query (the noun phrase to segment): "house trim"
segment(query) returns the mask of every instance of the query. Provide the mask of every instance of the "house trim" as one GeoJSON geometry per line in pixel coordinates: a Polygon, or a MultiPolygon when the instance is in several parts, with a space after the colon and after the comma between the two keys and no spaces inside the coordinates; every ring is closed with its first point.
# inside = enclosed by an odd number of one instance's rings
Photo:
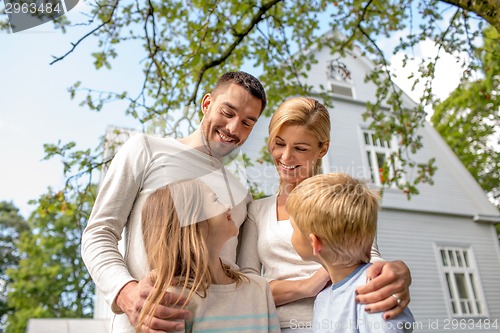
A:
{"type": "Polygon", "coordinates": [[[476,215],[456,213],[446,212],[441,212],[432,210],[418,209],[398,208],[400,207],[384,206],[382,203],[382,211],[410,212],[420,214],[424,214],[444,216],[451,217],[464,218],[468,218],[477,223],[491,223],[493,224],[500,223],[500,216],[489,216],[476,214],[476,215]],[[476,217],[480,217],[477,220],[476,217]]]}
{"type": "MultiPolygon", "coordinates": [[[[344,96],[336,94],[330,94],[329,96],[332,100],[337,101],[344,102],[352,104],[354,104],[366,107],[366,105],[368,101],[358,100],[351,97],[344,96]]],[[[319,99],[321,98],[321,94],[317,92],[312,92],[310,96],[315,97],[319,99]]],[[[391,110],[389,107],[384,106],[380,106],[380,109],[387,112],[391,110]]]]}
{"type": "Polygon", "coordinates": [[[473,218],[474,222],[479,223],[487,223],[496,224],[500,223],[500,216],[485,215],[479,214],[477,214],[473,216],[473,218]]]}

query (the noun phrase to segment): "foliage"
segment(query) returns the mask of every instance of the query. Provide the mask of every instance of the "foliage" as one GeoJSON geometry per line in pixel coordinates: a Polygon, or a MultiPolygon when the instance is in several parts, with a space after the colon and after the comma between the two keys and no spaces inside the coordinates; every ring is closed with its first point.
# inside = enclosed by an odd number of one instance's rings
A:
{"type": "Polygon", "coordinates": [[[12,281],[12,280],[6,273],[7,269],[16,268],[20,259],[20,255],[15,244],[19,238],[21,233],[29,231],[29,227],[23,216],[19,214],[19,209],[9,202],[2,201],[0,204],[0,258],[2,258],[0,265],[0,331],[2,331],[5,324],[6,315],[11,309],[7,305],[7,292],[12,281]]]}
{"type": "MultiPolygon", "coordinates": [[[[312,64],[316,62],[312,48],[328,47],[334,55],[343,56],[357,47],[375,65],[366,78],[378,87],[376,99],[368,102],[364,118],[371,120],[378,137],[385,140],[395,133],[400,137],[400,150],[391,157],[393,172],[385,171],[387,184],[395,182],[410,195],[418,193],[418,183],[431,182],[435,167],[432,160],[422,163],[413,162],[412,156],[423,146],[418,131],[425,118],[425,107],[436,103],[431,86],[439,54],[433,59],[423,59],[418,73],[410,78],[416,85],[423,83],[425,88],[417,110],[404,109],[402,101],[402,92],[394,85],[386,56],[400,52],[405,54],[404,65],[414,58],[413,47],[427,39],[434,40],[440,51],[452,54],[467,53],[469,58],[464,65],[464,83],[481,64],[480,58],[487,53],[478,52],[477,41],[486,21],[499,30],[498,0],[474,1],[413,1],[393,0],[389,1],[357,0],[338,1],[316,0],[201,0],[139,1],[114,0],[89,2],[88,20],[73,25],[87,25],[89,31],[71,45],[67,53],[54,58],[55,64],[81,48],[82,42],[89,38],[98,39],[98,48],[91,51],[96,70],[111,69],[123,46],[142,48],[144,80],[139,91],[96,91],[77,82],[68,90],[73,98],[82,98],[82,105],[99,112],[108,102],[128,101],[126,113],[143,122],[154,119],[164,134],[177,134],[183,120],[190,129],[198,114],[198,104],[203,94],[212,88],[218,76],[225,71],[242,69],[259,75],[269,95],[268,116],[282,99],[294,95],[316,95],[331,106],[328,90],[316,91],[304,83],[312,64]],[[415,168],[417,176],[405,183],[401,182],[402,171],[415,168]],[[384,39],[393,42],[394,48],[381,50],[380,42],[384,39]],[[180,120],[172,121],[173,110],[183,110],[180,120]],[[336,31],[328,38],[321,38],[328,29],[336,31]]],[[[17,244],[21,258],[18,269],[8,270],[8,278],[13,280],[7,301],[13,310],[9,313],[8,332],[24,332],[28,317],[82,317],[90,315],[93,286],[79,256],[80,237],[95,197],[94,172],[106,163],[101,150],[77,150],[74,143],[45,145],[46,158],[61,157],[67,186],[59,192],[50,190],[37,201],[38,209],[28,218],[32,232],[24,233],[17,244]]],[[[65,31],[73,26],[64,16],[55,22],[56,28],[65,31]]],[[[0,29],[8,29],[5,14],[0,14],[0,29]]]]}
{"type": "Polygon", "coordinates": [[[477,50],[478,57],[481,61],[481,71],[484,77],[471,82],[463,81],[452,94],[444,101],[435,107],[435,112],[431,119],[435,127],[472,175],[478,182],[485,192],[489,193],[493,201],[499,205],[500,201],[500,71],[500,63],[497,58],[500,53],[500,35],[496,29],[489,28],[484,31],[484,42],[482,47],[477,50]]]}
{"type": "MultiPolygon", "coordinates": [[[[36,204],[37,208],[27,219],[32,232],[23,233],[16,244],[20,257],[18,267],[6,271],[11,282],[7,299],[10,310],[8,314],[6,332],[18,333],[25,332],[27,321],[31,318],[76,318],[91,317],[93,312],[93,303],[94,285],[80,257],[81,236],[91,211],[96,195],[96,186],[92,180],[92,171],[100,166],[91,163],[98,157],[90,154],[90,150],[77,151],[73,142],[65,145],[45,145],[46,158],[57,156],[61,157],[67,182],[64,190],[56,192],[50,189],[32,204],[36,204]]],[[[102,158],[102,151],[95,152],[102,158]]]]}
{"type": "Polygon", "coordinates": [[[7,273],[12,280],[8,296],[8,305],[13,311],[9,314],[6,332],[25,332],[28,319],[33,318],[77,318],[88,317],[92,316],[93,285],[80,257],[80,247],[81,235],[95,196],[95,187],[91,186],[87,192],[81,193],[75,198],[69,198],[62,192],[54,192],[50,190],[36,201],[38,207],[31,215],[28,220],[33,232],[22,234],[16,246],[22,255],[17,269],[9,269],[7,273]]]}
{"type": "MultiPolygon", "coordinates": [[[[435,41],[440,51],[452,54],[467,53],[472,59],[465,63],[464,79],[477,67],[475,44],[485,22],[499,27],[498,2],[494,0],[475,2],[457,0],[453,1],[392,1],[262,0],[213,0],[209,1],[183,0],[134,2],[122,0],[89,2],[88,31],[80,40],[74,42],[66,54],[56,57],[54,64],[74,52],[86,38],[97,38],[99,47],[92,52],[96,69],[111,68],[122,46],[142,48],[144,56],[143,66],[144,80],[138,92],[105,92],[83,87],[80,81],[69,89],[72,96],[84,96],[81,104],[98,111],[107,103],[118,100],[128,101],[127,113],[142,121],[161,117],[168,120],[173,110],[184,110],[183,117],[188,124],[192,122],[202,95],[211,88],[219,75],[224,71],[250,68],[250,72],[257,73],[266,87],[269,98],[268,115],[282,99],[292,95],[316,95],[329,104],[329,91],[315,91],[304,83],[311,65],[315,62],[313,48],[329,47],[332,53],[341,56],[358,47],[375,65],[365,80],[375,82],[378,88],[376,99],[367,103],[365,118],[372,121],[372,127],[381,139],[386,139],[395,134],[400,138],[400,150],[390,159],[399,162],[392,164],[394,177],[385,179],[388,184],[397,183],[409,196],[418,193],[417,186],[423,182],[431,182],[436,168],[432,160],[419,163],[413,160],[414,153],[423,145],[418,131],[425,118],[424,107],[436,102],[431,86],[439,54],[433,59],[423,59],[418,74],[410,78],[417,84],[425,83],[425,91],[416,110],[405,109],[402,105],[402,93],[393,83],[386,56],[379,45],[381,39],[391,40],[395,46],[386,52],[405,53],[405,64],[413,58],[413,47],[426,39],[435,41]],[[335,38],[318,38],[328,29],[336,31],[335,38]],[[415,176],[402,181],[404,171],[415,176]]],[[[180,122],[168,122],[163,134],[176,134],[180,122]]],[[[72,26],[63,16],[55,25],[63,31],[72,26]]]]}

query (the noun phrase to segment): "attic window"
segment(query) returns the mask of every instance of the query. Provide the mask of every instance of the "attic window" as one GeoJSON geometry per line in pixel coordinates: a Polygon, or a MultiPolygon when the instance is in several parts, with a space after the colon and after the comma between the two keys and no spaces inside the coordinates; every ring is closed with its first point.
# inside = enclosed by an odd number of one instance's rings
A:
{"type": "Polygon", "coordinates": [[[335,94],[350,97],[354,97],[352,86],[352,81],[351,72],[344,63],[338,60],[332,60],[327,67],[327,76],[330,86],[331,91],[335,94]]]}

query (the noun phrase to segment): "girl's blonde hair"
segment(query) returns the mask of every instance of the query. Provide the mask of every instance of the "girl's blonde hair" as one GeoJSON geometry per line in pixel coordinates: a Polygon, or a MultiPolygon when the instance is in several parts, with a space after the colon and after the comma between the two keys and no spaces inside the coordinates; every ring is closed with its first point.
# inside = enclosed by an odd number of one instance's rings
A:
{"type": "MultiPolygon", "coordinates": [[[[314,135],[316,136],[319,142],[320,148],[326,143],[330,141],[330,135],[331,125],[329,113],[325,106],[318,101],[314,99],[306,97],[294,97],[286,100],[278,107],[271,118],[269,126],[268,151],[271,152],[272,146],[279,131],[283,125],[298,125],[303,126],[314,135]]],[[[319,174],[321,171],[321,158],[315,163],[314,174],[319,174]]]]}
{"type": "Polygon", "coordinates": [[[286,208],[295,224],[302,234],[307,236],[314,233],[325,245],[324,250],[321,254],[324,258],[332,263],[352,266],[362,262],[367,263],[371,260],[371,249],[376,234],[379,204],[379,195],[367,187],[365,182],[354,178],[344,173],[333,173],[314,176],[303,181],[292,191],[287,199],[286,208]]]}
{"type": "MultiPolygon", "coordinates": [[[[207,220],[199,221],[200,216],[205,216],[203,212],[203,196],[209,187],[198,180],[184,180],[155,190],[146,200],[142,210],[142,231],[146,255],[150,269],[154,271],[153,278],[154,288],[148,297],[139,315],[139,320],[135,331],[139,332],[145,321],[151,319],[165,292],[172,286],[174,278],[177,282],[177,286],[182,287],[181,295],[188,289],[187,301],[181,304],[178,298],[173,304],[177,306],[184,307],[195,293],[205,298],[207,291],[212,282],[208,264],[209,252],[200,223],[207,223],[207,220]]],[[[238,283],[244,279],[244,275],[236,271],[229,266],[221,263],[226,274],[238,283]]]]}

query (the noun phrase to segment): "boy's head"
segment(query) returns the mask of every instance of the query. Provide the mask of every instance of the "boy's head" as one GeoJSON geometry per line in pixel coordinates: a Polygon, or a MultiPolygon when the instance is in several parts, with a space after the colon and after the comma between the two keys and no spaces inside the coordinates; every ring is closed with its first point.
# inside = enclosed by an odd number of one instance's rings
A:
{"type": "Polygon", "coordinates": [[[379,196],[368,188],[364,182],[342,173],[315,175],[303,181],[292,191],[287,200],[286,205],[294,230],[292,237],[292,243],[298,253],[304,260],[325,261],[331,264],[355,265],[364,262],[370,262],[372,244],[376,234],[376,228],[379,205],[378,204],[379,196]]]}

